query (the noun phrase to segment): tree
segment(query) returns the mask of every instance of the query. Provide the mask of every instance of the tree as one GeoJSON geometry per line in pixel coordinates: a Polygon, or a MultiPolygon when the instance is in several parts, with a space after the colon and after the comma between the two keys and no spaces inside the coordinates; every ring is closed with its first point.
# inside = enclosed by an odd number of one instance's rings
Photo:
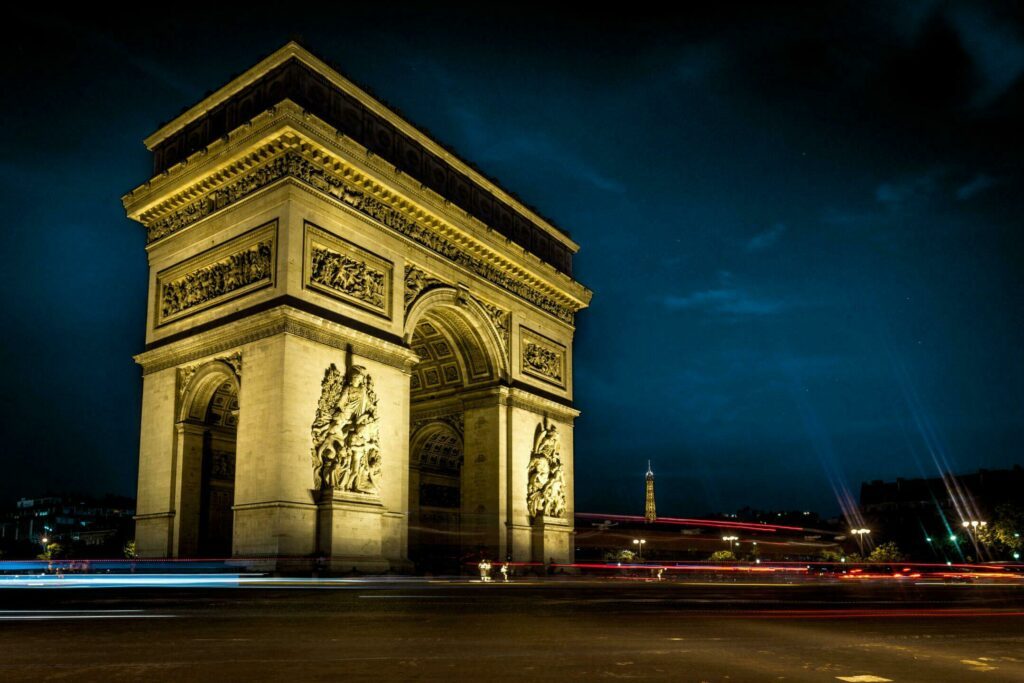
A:
{"type": "Polygon", "coordinates": [[[37,555],[37,559],[49,561],[62,557],[63,553],[63,548],[59,543],[53,542],[55,543],[48,543],[45,547],[44,552],[37,555]]]}
{"type": "Polygon", "coordinates": [[[628,550],[623,550],[619,551],[610,551],[604,555],[607,562],[617,562],[630,563],[634,561],[635,557],[635,552],[628,550]]]}
{"type": "Polygon", "coordinates": [[[133,539],[126,542],[123,549],[124,557],[127,559],[133,559],[137,558],[136,543],[134,539],[133,539]]]}
{"type": "Polygon", "coordinates": [[[1024,551],[1024,539],[1021,535],[1024,531],[1024,507],[1013,504],[1006,504],[996,507],[992,523],[977,530],[977,537],[979,542],[991,548],[998,553],[1007,554],[1024,551]]]}
{"type": "Polygon", "coordinates": [[[735,561],[737,556],[730,550],[720,550],[712,553],[709,560],[718,562],[731,561],[735,561]]]}
{"type": "Polygon", "coordinates": [[[841,551],[830,549],[822,549],[819,553],[819,557],[822,561],[831,562],[841,562],[845,556],[841,551]]]}
{"type": "Polygon", "coordinates": [[[870,562],[884,563],[893,562],[899,562],[904,559],[904,555],[899,549],[895,542],[889,542],[882,544],[874,548],[866,559],[870,562]]]}

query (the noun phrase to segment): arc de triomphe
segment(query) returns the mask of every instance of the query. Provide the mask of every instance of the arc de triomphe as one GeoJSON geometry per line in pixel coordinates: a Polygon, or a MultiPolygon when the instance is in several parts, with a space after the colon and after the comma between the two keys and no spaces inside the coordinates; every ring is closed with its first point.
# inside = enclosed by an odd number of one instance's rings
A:
{"type": "Polygon", "coordinates": [[[291,42],[168,123],[144,141],[154,158],[154,177],[122,198],[129,217],[143,224],[148,234],[149,287],[146,350],[136,357],[144,375],[136,540],[140,556],[264,558],[327,557],[332,568],[450,570],[473,556],[566,562],[573,558],[573,471],[572,343],[575,313],[588,304],[591,293],[570,275],[576,245],[569,237],[300,46],[291,42]]]}

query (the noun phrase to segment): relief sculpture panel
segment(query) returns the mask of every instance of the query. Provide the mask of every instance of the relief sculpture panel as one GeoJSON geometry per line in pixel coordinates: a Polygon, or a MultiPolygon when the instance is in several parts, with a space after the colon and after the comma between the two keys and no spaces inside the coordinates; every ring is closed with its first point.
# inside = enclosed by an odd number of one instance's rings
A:
{"type": "Polygon", "coordinates": [[[406,236],[430,250],[520,297],[568,324],[573,324],[575,308],[545,295],[531,285],[523,282],[488,261],[466,251],[448,238],[412,219],[370,193],[352,187],[335,174],[294,152],[288,152],[223,185],[213,192],[169,214],[146,223],[150,242],[169,236],[225,207],[238,201],[283,178],[290,177],[316,188],[356,211],[406,236]]]}
{"type": "Polygon", "coordinates": [[[233,239],[218,247],[158,273],[156,289],[157,293],[156,326],[161,325],[219,304],[259,288],[273,284],[274,277],[276,222],[233,239]]]}
{"type": "Polygon", "coordinates": [[[524,374],[532,376],[562,388],[566,387],[566,347],[550,339],[524,328],[520,328],[521,332],[520,342],[521,364],[521,369],[524,374]]]}
{"type": "Polygon", "coordinates": [[[382,467],[379,438],[378,400],[371,377],[363,366],[350,364],[344,375],[332,362],[325,372],[317,411],[311,430],[313,443],[312,458],[314,489],[320,491],[333,491],[375,495],[379,493],[382,467]]]}
{"type": "Polygon", "coordinates": [[[566,508],[565,478],[560,449],[560,437],[556,425],[547,421],[542,421],[536,429],[534,445],[528,467],[527,482],[528,486],[527,497],[527,506],[529,514],[533,519],[539,516],[550,517],[564,517],[566,508]]]}
{"type": "Polygon", "coordinates": [[[392,266],[391,262],[312,225],[306,224],[306,286],[389,318],[391,313],[391,296],[392,266]]]}

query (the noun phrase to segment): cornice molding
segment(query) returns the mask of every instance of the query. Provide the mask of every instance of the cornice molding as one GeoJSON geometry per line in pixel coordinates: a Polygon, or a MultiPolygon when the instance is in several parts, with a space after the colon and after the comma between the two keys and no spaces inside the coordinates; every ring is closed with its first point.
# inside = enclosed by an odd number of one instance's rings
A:
{"type": "Polygon", "coordinates": [[[141,366],[145,375],[217,354],[238,349],[246,344],[279,334],[289,334],[343,350],[350,346],[355,355],[382,363],[409,373],[419,359],[414,352],[406,348],[322,319],[283,304],[271,310],[255,314],[221,327],[137,355],[133,358],[141,366]]]}
{"type": "Polygon", "coordinates": [[[540,396],[523,389],[510,387],[507,402],[509,406],[523,409],[538,413],[567,423],[571,425],[576,417],[581,414],[579,410],[540,396]]]}
{"type": "MultiPolygon", "coordinates": [[[[459,222],[476,221],[468,216],[454,217],[449,204],[426,188],[403,188],[408,195],[426,195],[418,204],[386,187],[362,169],[325,148],[328,140],[314,141],[307,132],[298,132],[301,113],[292,102],[278,108],[275,133],[264,136],[256,148],[216,166],[212,163],[201,164],[192,178],[181,178],[176,192],[169,186],[139,188],[123,198],[128,214],[146,226],[152,246],[280,181],[291,180],[390,233],[397,234],[513,294],[569,325],[573,325],[575,312],[588,305],[592,293],[577,282],[482,224],[466,230],[456,227],[459,222]],[[520,265],[499,252],[514,249],[527,264],[520,265]],[[485,235],[494,243],[496,237],[504,241],[501,247],[488,245],[485,235]]],[[[395,171],[388,180],[400,186],[409,182],[395,171]]],[[[374,168],[373,174],[388,177],[383,169],[374,168]]]]}
{"type": "Polygon", "coordinates": [[[439,144],[349,80],[328,64],[294,41],[289,41],[285,45],[160,128],[145,139],[144,144],[151,151],[162,142],[184,128],[191,122],[223,103],[277,67],[294,58],[317,72],[335,87],[353,97],[369,110],[394,126],[396,130],[419,143],[430,152],[542,228],[547,233],[570,248],[573,253],[580,247],[563,232],[439,144]]]}

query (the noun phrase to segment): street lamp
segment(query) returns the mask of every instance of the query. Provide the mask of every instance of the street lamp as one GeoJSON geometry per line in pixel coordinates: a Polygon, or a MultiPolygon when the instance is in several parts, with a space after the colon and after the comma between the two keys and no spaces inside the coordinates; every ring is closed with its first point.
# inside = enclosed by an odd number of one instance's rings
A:
{"type": "Polygon", "coordinates": [[[739,540],[739,536],[731,535],[729,536],[722,536],[722,540],[728,543],[729,549],[732,550],[733,546],[739,540]]]}
{"type": "Polygon", "coordinates": [[[858,528],[856,529],[851,529],[850,533],[854,535],[857,539],[859,550],[862,557],[864,553],[864,536],[870,534],[872,530],[865,528],[858,528]]]}
{"type": "Polygon", "coordinates": [[[980,555],[978,531],[986,527],[987,523],[986,521],[974,520],[963,520],[962,525],[972,542],[976,553],[980,555]]]}
{"type": "Polygon", "coordinates": [[[633,543],[636,547],[637,545],[638,555],[639,562],[643,562],[642,553],[643,547],[646,543],[646,539],[633,539],[633,543]]]}

